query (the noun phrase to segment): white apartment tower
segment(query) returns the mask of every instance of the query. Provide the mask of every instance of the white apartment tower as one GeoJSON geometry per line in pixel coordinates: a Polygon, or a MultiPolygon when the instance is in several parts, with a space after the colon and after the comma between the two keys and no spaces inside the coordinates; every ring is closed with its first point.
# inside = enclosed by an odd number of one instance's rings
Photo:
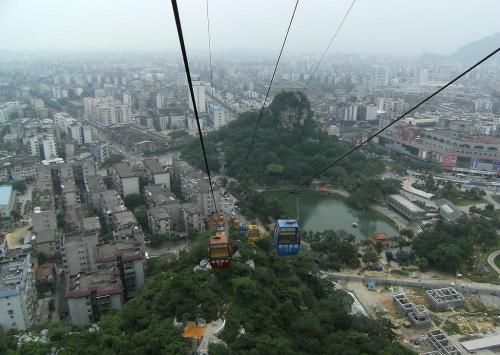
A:
{"type": "Polygon", "coordinates": [[[159,109],[163,109],[167,108],[168,104],[168,97],[167,93],[162,92],[158,92],[156,96],[156,108],[159,109]]]}
{"type": "MultiPolygon", "coordinates": [[[[193,77],[193,87],[194,95],[196,103],[197,110],[199,113],[202,112],[206,112],[206,100],[205,87],[202,83],[198,78],[193,77]]],[[[189,107],[193,112],[194,110],[193,104],[192,102],[190,93],[188,90],[189,102],[189,107]]]]}
{"type": "Polygon", "coordinates": [[[372,82],[374,87],[380,87],[387,86],[389,81],[388,74],[388,69],[384,66],[377,65],[373,67],[372,76],[372,82]]]}
{"type": "Polygon", "coordinates": [[[55,158],[58,158],[56,145],[54,137],[50,136],[45,136],[42,142],[44,157],[45,160],[55,158]]]}

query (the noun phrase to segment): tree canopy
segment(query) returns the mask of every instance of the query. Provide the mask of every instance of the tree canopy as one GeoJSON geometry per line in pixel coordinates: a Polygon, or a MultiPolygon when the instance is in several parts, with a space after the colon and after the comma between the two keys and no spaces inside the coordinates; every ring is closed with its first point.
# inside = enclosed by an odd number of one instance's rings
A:
{"type": "MultiPolygon", "coordinates": [[[[263,185],[275,186],[284,181],[298,185],[307,185],[314,174],[345,153],[352,147],[348,144],[326,134],[314,120],[309,101],[302,92],[283,92],[276,95],[270,106],[264,110],[252,151],[247,160],[247,154],[257,122],[258,112],[249,112],[241,114],[238,119],[204,137],[210,170],[219,171],[216,155],[216,147],[221,141],[224,145],[227,174],[243,181],[253,182],[263,185]]],[[[372,177],[383,172],[384,164],[376,157],[368,159],[363,153],[356,152],[337,166],[322,174],[322,179],[338,186],[346,186],[357,178],[365,176],[372,177]]],[[[201,168],[204,168],[198,139],[187,144],[182,150],[182,157],[201,168]]]]}
{"type": "Polygon", "coordinates": [[[459,270],[461,265],[468,262],[476,248],[488,249],[496,245],[497,238],[495,225],[490,223],[483,217],[475,219],[464,217],[453,224],[439,223],[430,230],[426,230],[413,240],[412,249],[415,256],[420,258],[420,262],[440,270],[451,272],[455,272],[459,270]]]}
{"type": "Polygon", "coordinates": [[[316,266],[306,251],[293,258],[280,258],[275,254],[271,240],[265,237],[256,245],[233,242],[233,248],[240,253],[230,269],[214,271],[194,271],[193,267],[207,256],[207,234],[193,242],[190,252],[182,252],[178,259],[173,260],[158,258],[150,260],[147,269],[149,277],[144,288],[120,310],[105,315],[98,323],[99,330],[95,331],[57,324],[51,325],[49,329],[50,342],[46,344],[30,345],[29,350],[17,349],[12,333],[0,338],[0,352],[8,354],[41,353],[55,347],[60,354],[184,354],[190,349],[191,343],[181,339],[182,327],[176,327],[172,320],[183,321],[203,318],[209,322],[219,318],[226,318],[225,330],[219,336],[229,347],[216,346],[210,350],[217,354],[413,354],[410,350],[395,342],[391,324],[360,316],[350,315],[352,298],[343,291],[335,289],[330,282],[319,277],[316,266]],[[254,267],[250,265],[249,260],[254,261],[254,267]]]}

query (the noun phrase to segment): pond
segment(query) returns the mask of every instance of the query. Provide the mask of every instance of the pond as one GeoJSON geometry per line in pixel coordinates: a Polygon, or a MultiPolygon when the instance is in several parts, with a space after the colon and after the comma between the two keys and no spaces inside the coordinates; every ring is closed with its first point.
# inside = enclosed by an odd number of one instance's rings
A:
{"type": "MultiPolygon", "coordinates": [[[[398,234],[396,226],[391,220],[380,213],[371,209],[362,211],[356,210],[350,207],[347,203],[346,198],[336,194],[330,194],[322,197],[318,191],[302,191],[299,196],[300,219],[299,222],[302,229],[307,231],[342,230],[352,234],[359,240],[365,239],[377,232],[384,232],[390,236],[394,236],[398,234]],[[353,223],[357,224],[357,228],[353,227],[353,223]]],[[[291,194],[279,201],[291,218],[296,218],[296,205],[295,196],[291,194]]],[[[270,191],[263,193],[265,197],[269,199],[283,197],[284,191],[270,191]]]]}

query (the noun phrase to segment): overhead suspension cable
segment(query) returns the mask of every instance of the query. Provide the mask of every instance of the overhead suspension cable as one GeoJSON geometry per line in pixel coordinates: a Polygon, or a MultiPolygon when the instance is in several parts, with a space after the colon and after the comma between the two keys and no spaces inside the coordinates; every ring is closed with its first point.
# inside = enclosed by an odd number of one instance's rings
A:
{"type": "Polygon", "coordinates": [[[201,146],[204,158],[205,166],[209,181],[211,193],[215,208],[215,212],[218,213],[216,200],[215,198],[212,181],[207,159],[205,147],[203,139],[195,97],[193,87],[189,66],[185,45],[182,31],[182,27],[181,23],[177,4],[177,0],[171,0],[173,10],[174,14],[179,41],[186,73],[192,102],[198,130],[201,146]]]}
{"type": "MultiPolygon", "coordinates": [[[[393,125],[425,103],[441,92],[476,68],[495,55],[500,51],[500,48],[495,49],[495,50],[473,65],[456,77],[426,98],[394,120],[349,151],[338,158],[330,164],[324,168],[323,168],[314,174],[301,184],[299,185],[304,185],[310,182],[314,179],[318,177],[332,167],[336,165],[343,160],[356,151],[360,149],[367,143],[393,125]]],[[[276,200],[279,201],[290,194],[296,192],[298,189],[293,189],[276,200]]]]}
{"type": "Polygon", "coordinates": [[[266,93],[265,99],[262,105],[256,125],[254,131],[250,145],[245,158],[245,161],[247,161],[253,147],[257,133],[263,113],[271,88],[282,54],[284,49],[289,32],[295,15],[299,0],[296,0],[296,2],[286,33],[285,37],[283,41],[279,55],[277,59],[273,73],[266,93]]]}
{"type": "Polygon", "coordinates": [[[212,60],[211,41],[210,27],[209,10],[208,0],[206,0],[206,9],[207,27],[208,41],[209,55],[210,75],[211,92],[212,96],[214,95],[213,76],[212,60]]]}
{"type": "Polygon", "coordinates": [[[357,0],[353,0],[351,4],[343,18],[337,29],[323,53],[321,57],[310,76],[309,77],[307,82],[303,89],[304,90],[306,90],[308,86],[315,74],[320,65],[332,44],[340,31],[342,27],[353,7],[356,1],[357,0]]]}

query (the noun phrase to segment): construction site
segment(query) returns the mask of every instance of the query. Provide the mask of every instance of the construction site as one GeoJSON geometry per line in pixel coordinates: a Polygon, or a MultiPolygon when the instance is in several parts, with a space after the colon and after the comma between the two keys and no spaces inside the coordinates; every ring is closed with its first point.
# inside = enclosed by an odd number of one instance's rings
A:
{"type": "Polygon", "coordinates": [[[481,354],[485,355],[498,353],[500,349],[500,298],[492,295],[495,299],[487,303],[498,306],[489,308],[480,296],[450,287],[430,289],[411,287],[381,286],[375,286],[356,281],[341,282],[341,288],[352,292],[368,314],[372,317],[385,317],[391,320],[396,327],[395,331],[399,341],[421,354],[434,355],[481,354]]]}

